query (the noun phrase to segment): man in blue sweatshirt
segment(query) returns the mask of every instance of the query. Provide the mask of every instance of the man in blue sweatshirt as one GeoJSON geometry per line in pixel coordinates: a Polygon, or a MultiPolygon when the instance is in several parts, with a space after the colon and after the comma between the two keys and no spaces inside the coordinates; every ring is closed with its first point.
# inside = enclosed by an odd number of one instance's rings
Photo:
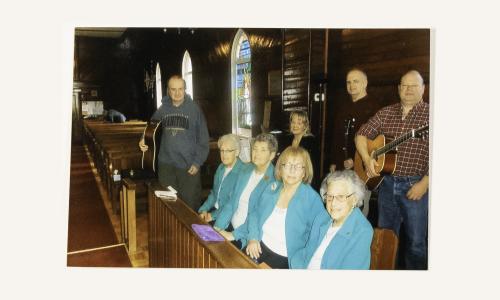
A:
{"type": "MultiPolygon", "coordinates": [[[[207,158],[209,151],[209,136],[204,116],[198,105],[194,103],[189,95],[185,93],[185,81],[179,75],[173,75],[168,82],[168,95],[162,98],[161,105],[151,118],[153,120],[161,121],[163,129],[158,157],[158,177],[160,184],[166,187],[170,185],[177,190],[180,196],[193,210],[197,211],[201,203],[201,178],[199,170],[207,158]]],[[[147,151],[148,147],[142,138],[139,144],[142,151],[147,151]]]]}

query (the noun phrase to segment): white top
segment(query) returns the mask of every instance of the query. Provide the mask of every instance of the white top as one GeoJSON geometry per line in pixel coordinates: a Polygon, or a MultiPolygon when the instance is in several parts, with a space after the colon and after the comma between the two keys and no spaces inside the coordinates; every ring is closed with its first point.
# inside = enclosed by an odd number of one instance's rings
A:
{"type": "Polygon", "coordinates": [[[223,177],[219,186],[216,202],[215,202],[214,206],[217,210],[219,208],[218,201],[219,196],[221,188],[223,184],[223,182],[228,173],[232,170],[232,167],[229,168],[227,167],[226,166],[223,177]]]}
{"type": "Polygon", "coordinates": [[[330,225],[328,230],[319,246],[316,250],[308,266],[308,269],[320,269],[323,256],[326,250],[333,238],[341,227],[333,227],[330,225]]]}
{"type": "Polygon", "coordinates": [[[239,200],[238,207],[234,214],[232,218],[231,223],[234,229],[235,229],[242,225],[245,221],[247,217],[248,213],[249,198],[252,192],[258,184],[263,177],[265,173],[257,174],[254,169],[251,175],[248,182],[241,195],[239,200]]]}
{"type": "Polygon", "coordinates": [[[240,137],[240,152],[239,157],[244,163],[248,163],[251,162],[251,150],[250,139],[245,137],[240,137]]]}
{"type": "Polygon", "coordinates": [[[263,233],[262,242],[271,250],[277,254],[282,256],[287,257],[286,237],[285,230],[285,221],[287,212],[287,208],[280,208],[275,206],[272,213],[265,222],[262,229],[263,233]]]}

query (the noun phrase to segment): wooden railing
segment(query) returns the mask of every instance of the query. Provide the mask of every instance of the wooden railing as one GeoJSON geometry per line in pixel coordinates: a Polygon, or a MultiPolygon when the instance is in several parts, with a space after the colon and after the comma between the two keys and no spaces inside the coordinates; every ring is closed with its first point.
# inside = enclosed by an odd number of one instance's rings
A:
{"type": "Polygon", "coordinates": [[[149,242],[148,246],[149,250],[149,267],[178,268],[259,268],[260,266],[256,264],[248,257],[228,241],[211,243],[202,241],[194,232],[191,227],[192,224],[205,224],[191,208],[180,199],[173,201],[166,201],[159,198],[154,195],[154,189],[160,189],[158,182],[151,182],[148,187],[149,215],[149,242]]]}

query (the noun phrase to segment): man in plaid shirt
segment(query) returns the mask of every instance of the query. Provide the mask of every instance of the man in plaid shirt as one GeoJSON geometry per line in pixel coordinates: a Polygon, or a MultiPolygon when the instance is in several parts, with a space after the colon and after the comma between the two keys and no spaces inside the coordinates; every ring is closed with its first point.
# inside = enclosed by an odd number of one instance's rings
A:
{"type": "MultiPolygon", "coordinates": [[[[428,213],[428,191],[429,181],[428,172],[429,150],[428,139],[414,138],[400,144],[397,148],[396,166],[392,175],[385,175],[379,189],[378,204],[379,213],[378,220],[378,227],[392,229],[398,236],[402,220],[407,238],[407,245],[404,257],[406,269],[427,269],[427,235],[428,213]]],[[[367,148],[367,139],[373,139],[378,135],[395,138],[409,131],[428,124],[429,118],[429,105],[423,101],[424,86],[423,79],[417,71],[413,70],[403,75],[398,89],[401,102],[381,109],[358,130],[355,141],[357,148],[369,177],[381,176],[375,170],[377,163],[369,154],[367,148]]]]}

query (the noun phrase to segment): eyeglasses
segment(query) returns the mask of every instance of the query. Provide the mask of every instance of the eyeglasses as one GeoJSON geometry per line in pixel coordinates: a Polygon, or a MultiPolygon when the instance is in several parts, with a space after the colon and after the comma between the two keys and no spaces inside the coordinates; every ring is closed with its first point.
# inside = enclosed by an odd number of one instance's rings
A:
{"type": "Polygon", "coordinates": [[[352,193],[348,195],[329,195],[325,193],[323,196],[323,199],[326,201],[331,202],[334,200],[338,201],[342,203],[346,202],[348,198],[354,194],[355,193],[352,193]]]}
{"type": "Polygon", "coordinates": [[[281,164],[281,167],[286,170],[289,171],[303,170],[305,167],[303,165],[297,164],[293,165],[295,164],[285,163],[287,164],[281,164]]]}
{"type": "Polygon", "coordinates": [[[229,149],[227,150],[219,149],[220,153],[224,154],[228,154],[233,152],[237,149],[229,149]]]}

